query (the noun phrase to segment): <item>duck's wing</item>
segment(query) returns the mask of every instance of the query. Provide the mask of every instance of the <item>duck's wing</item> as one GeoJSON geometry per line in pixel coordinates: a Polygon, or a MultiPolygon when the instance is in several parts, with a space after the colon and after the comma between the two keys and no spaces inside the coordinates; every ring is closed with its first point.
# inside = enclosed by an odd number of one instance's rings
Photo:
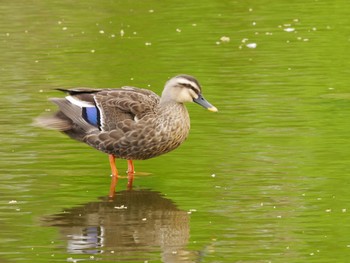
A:
{"type": "Polygon", "coordinates": [[[94,99],[97,108],[100,114],[100,129],[103,131],[109,131],[117,129],[121,129],[125,132],[129,129],[131,129],[134,124],[148,115],[154,114],[159,104],[160,96],[149,90],[126,86],[119,89],[111,89],[100,91],[94,95],[94,99]]]}

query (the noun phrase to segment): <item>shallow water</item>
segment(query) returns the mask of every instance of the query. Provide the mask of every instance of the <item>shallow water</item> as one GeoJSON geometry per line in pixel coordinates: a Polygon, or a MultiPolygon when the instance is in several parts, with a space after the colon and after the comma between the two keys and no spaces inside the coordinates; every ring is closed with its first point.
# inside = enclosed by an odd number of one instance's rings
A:
{"type": "MultiPolygon", "coordinates": [[[[1,144],[0,159],[0,262],[72,262],[85,261],[120,262],[347,262],[350,255],[349,192],[350,142],[349,138],[350,92],[348,85],[349,44],[348,3],[341,1],[260,1],[255,3],[244,1],[205,1],[193,3],[178,0],[158,2],[92,1],[73,4],[68,1],[4,1],[0,8],[0,99],[1,144]],[[84,87],[115,87],[130,85],[148,88],[160,94],[166,79],[180,73],[195,75],[202,85],[205,97],[219,109],[219,113],[211,113],[196,105],[188,105],[191,118],[191,132],[187,141],[177,150],[158,158],[135,162],[137,173],[132,191],[126,191],[127,178],[119,179],[115,200],[106,199],[110,181],[107,155],[74,141],[61,134],[32,126],[32,120],[44,112],[48,113],[56,109],[46,98],[62,96],[55,88],[84,87]]],[[[126,161],[116,160],[120,171],[126,170],[126,161]]]]}

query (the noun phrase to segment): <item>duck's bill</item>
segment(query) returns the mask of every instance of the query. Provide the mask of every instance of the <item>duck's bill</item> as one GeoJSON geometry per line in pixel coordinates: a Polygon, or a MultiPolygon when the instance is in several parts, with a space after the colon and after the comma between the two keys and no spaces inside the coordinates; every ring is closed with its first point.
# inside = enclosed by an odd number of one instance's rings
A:
{"type": "Polygon", "coordinates": [[[215,112],[219,111],[218,110],[216,107],[211,104],[200,94],[199,95],[197,99],[193,99],[194,102],[202,106],[210,111],[215,112]]]}

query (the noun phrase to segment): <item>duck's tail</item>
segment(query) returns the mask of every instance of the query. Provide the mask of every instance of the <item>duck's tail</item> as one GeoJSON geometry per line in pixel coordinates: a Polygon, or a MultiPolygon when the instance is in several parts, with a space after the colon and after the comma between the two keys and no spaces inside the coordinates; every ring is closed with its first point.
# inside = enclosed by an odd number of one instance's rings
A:
{"type": "Polygon", "coordinates": [[[77,140],[82,141],[86,134],[90,134],[96,130],[99,131],[96,127],[92,125],[83,118],[83,111],[82,107],[75,105],[65,98],[53,98],[49,100],[58,105],[59,109],[54,115],[48,116],[40,116],[34,120],[34,125],[49,129],[57,130],[65,133],[72,138],[77,140]]]}

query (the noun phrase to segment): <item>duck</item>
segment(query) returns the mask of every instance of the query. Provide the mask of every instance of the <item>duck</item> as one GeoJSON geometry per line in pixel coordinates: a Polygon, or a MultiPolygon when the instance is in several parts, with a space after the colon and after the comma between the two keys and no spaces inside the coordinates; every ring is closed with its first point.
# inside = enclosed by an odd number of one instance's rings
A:
{"type": "Polygon", "coordinates": [[[132,187],[135,171],[133,161],[149,159],[169,152],[180,146],[187,139],[190,129],[190,119],[185,103],[195,102],[209,111],[218,112],[217,108],[210,103],[203,97],[201,86],[194,76],[182,74],[169,79],[166,83],[160,97],[151,90],[129,86],[119,88],[97,89],[90,88],[56,89],[67,94],[64,98],[50,98],[49,100],[58,106],[58,111],[48,116],[39,116],[35,122],[38,126],[59,131],[78,141],[86,144],[98,150],[108,154],[112,175],[112,180],[109,192],[109,197],[114,197],[115,189],[119,175],[115,160],[116,158],[128,160],[128,188],[132,187]]]}

